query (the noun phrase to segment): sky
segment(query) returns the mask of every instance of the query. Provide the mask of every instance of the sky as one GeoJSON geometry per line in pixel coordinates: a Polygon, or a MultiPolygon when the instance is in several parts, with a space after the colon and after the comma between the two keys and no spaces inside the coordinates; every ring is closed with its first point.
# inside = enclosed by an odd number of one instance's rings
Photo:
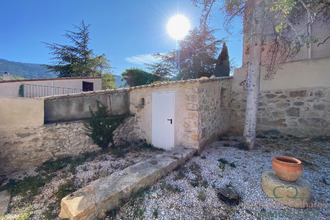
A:
{"type": "MultiPolygon", "coordinates": [[[[156,53],[166,53],[176,48],[176,40],[171,38],[167,32],[166,27],[167,23],[172,16],[179,14],[185,15],[189,19],[192,28],[198,26],[201,9],[193,6],[191,0],[0,0],[0,7],[0,58],[12,61],[42,64],[52,64],[52,57],[48,48],[41,42],[64,44],[71,44],[64,36],[66,30],[74,30],[72,25],[79,25],[83,19],[86,24],[90,24],[90,47],[96,55],[105,54],[111,65],[113,74],[119,75],[129,68],[138,68],[145,69],[145,63],[154,61],[152,55],[156,53]]],[[[228,34],[223,28],[224,16],[222,12],[215,9],[210,21],[210,27],[218,29],[215,35],[218,39],[225,38],[229,52],[230,60],[234,60],[237,66],[241,66],[242,54],[242,37],[241,32],[242,26],[240,21],[233,22],[232,35],[228,34]]]]}

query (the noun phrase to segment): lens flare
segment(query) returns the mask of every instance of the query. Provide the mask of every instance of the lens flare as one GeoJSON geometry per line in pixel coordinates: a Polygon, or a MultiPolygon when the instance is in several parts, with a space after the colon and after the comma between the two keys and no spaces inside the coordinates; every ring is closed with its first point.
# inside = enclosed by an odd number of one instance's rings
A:
{"type": "Polygon", "coordinates": [[[171,17],[167,25],[167,30],[170,36],[175,39],[178,40],[179,40],[185,37],[190,29],[190,23],[188,19],[185,16],[181,15],[178,15],[171,17]]]}

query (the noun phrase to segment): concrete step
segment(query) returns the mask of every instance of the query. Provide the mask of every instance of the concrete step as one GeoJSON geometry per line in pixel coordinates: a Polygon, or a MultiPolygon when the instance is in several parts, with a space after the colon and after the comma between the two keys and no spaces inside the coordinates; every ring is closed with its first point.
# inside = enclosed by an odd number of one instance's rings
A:
{"type": "Polygon", "coordinates": [[[114,173],[107,177],[102,178],[92,182],[87,186],[63,198],[61,202],[61,211],[59,217],[62,218],[69,218],[70,220],[83,219],[94,219],[119,206],[124,201],[128,200],[134,193],[151,185],[166,174],[179,166],[184,164],[186,160],[192,157],[197,150],[192,148],[180,147],[156,156],[155,158],[140,162],[121,171],[114,173]]]}

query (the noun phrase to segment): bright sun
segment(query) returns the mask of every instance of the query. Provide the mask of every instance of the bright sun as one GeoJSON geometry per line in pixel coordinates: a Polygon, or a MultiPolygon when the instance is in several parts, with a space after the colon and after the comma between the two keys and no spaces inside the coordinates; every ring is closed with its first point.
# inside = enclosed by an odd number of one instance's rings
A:
{"type": "Polygon", "coordinates": [[[185,37],[187,34],[190,28],[190,23],[188,19],[185,16],[181,15],[177,15],[172,17],[171,17],[167,25],[167,30],[170,36],[175,39],[178,40],[179,40],[185,37]]]}

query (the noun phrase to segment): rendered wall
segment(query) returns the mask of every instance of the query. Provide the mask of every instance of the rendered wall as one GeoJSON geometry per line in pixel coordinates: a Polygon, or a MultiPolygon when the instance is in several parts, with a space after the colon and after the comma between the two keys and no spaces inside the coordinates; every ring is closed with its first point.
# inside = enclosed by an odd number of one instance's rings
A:
{"type": "Polygon", "coordinates": [[[71,88],[78,89],[82,89],[82,83],[83,81],[87,82],[91,82],[94,83],[94,91],[103,89],[102,88],[102,79],[99,77],[95,78],[58,78],[50,79],[20,80],[4,81],[0,81],[0,96],[9,97],[19,97],[19,89],[20,85],[24,84],[37,85],[47,86],[52,87],[50,86],[58,87],[71,88]]]}
{"type": "Polygon", "coordinates": [[[44,122],[44,102],[42,99],[20,98],[14,98],[0,97],[0,130],[7,130],[12,128],[23,127],[35,127],[42,126],[44,122]]]}
{"type": "MultiPolygon", "coordinates": [[[[330,65],[330,58],[323,58],[304,61],[299,61],[287,63],[283,68],[277,72],[274,79],[270,80],[261,80],[261,93],[259,99],[258,119],[257,128],[258,131],[275,129],[281,132],[297,136],[303,136],[307,137],[318,136],[330,136],[330,65]]],[[[236,69],[234,76],[233,83],[232,101],[231,130],[239,132],[243,131],[245,117],[246,95],[239,83],[245,79],[247,68],[236,69]]],[[[262,76],[266,73],[265,69],[262,69],[262,76]]]]}
{"type": "Polygon", "coordinates": [[[84,119],[91,117],[90,110],[90,106],[95,112],[97,109],[96,99],[109,108],[107,110],[111,111],[112,115],[121,115],[129,113],[129,90],[125,89],[120,89],[118,90],[106,90],[94,92],[87,92],[76,94],[72,94],[63,96],[59,96],[45,97],[45,123],[54,122],[66,121],[70,121],[84,119]]]}

